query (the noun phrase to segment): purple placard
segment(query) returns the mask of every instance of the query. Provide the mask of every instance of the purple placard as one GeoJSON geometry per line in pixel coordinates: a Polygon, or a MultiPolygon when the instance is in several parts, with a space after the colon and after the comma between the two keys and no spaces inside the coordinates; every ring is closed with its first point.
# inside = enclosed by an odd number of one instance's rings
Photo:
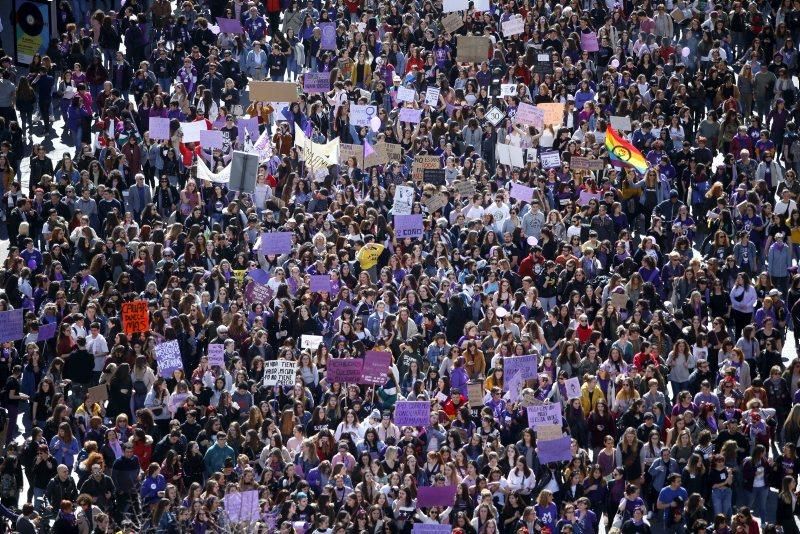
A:
{"type": "Polygon", "coordinates": [[[412,215],[394,215],[394,223],[395,235],[397,239],[412,238],[412,239],[416,238],[421,239],[424,232],[423,215],[419,214],[412,215]]]}
{"type": "Polygon", "coordinates": [[[451,486],[421,486],[417,488],[417,504],[424,507],[435,506],[447,507],[453,505],[457,486],[453,485],[451,486]]]}
{"type": "Polygon", "coordinates": [[[270,286],[254,282],[250,282],[245,286],[244,293],[246,301],[250,304],[257,303],[261,303],[265,305],[273,298],[273,292],[270,286]]]}
{"type": "Polygon", "coordinates": [[[534,194],[534,189],[530,187],[517,183],[511,183],[510,197],[520,201],[531,202],[533,198],[534,194]]]}
{"type": "Polygon", "coordinates": [[[395,405],[394,423],[398,426],[405,426],[424,427],[430,424],[430,401],[397,401],[395,405]]]}
{"type": "Polygon", "coordinates": [[[422,110],[418,109],[408,108],[401,108],[398,119],[399,121],[417,124],[421,122],[422,110]]]}
{"type": "Polygon", "coordinates": [[[303,75],[303,91],[309,94],[329,92],[331,88],[331,77],[330,72],[308,72],[303,75]]]}
{"type": "Polygon", "coordinates": [[[529,427],[534,429],[540,425],[555,425],[562,426],[561,403],[548,403],[550,404],[532,405],[527,407],[527,411],[529,427]]]}
{"type": "Polygon", "coordinates": [[[328,384],[336,382],[343,383],[351,383],[355,384],[359,382],[363,371],[363,365],[364,361],[360,359],[330,359],[327,361],[326,374],[328,384]]]}
{"type": "Polygon", "coordinates": [[[221,131],[217,130],[202,130],[200,133],[200,144],[203,149],[223,149],[223,135],[221,131]]]}
{"type": "Polygon", "coordinates": [[[450,534],[452,528],[451,525],[446,524],[430,523],[414,523],[412,530],[412,534],[450,534]]]}
{"type": "Polygon", "coordinates": [[[543,128],[544,114],[544,110],[538,108],[533,105],[525,103],[520,103],[517,108],[514,118],[515,122],[533,126],[540,130],[543,128]]]}
{"type": "Polygon", "coordinates": [[[332,318],[334,321],[339,318],[346,309],[350,310],[355,311],[355,307],[349,303],[343,300],[341,300],[332,314],[332,318]]]}
{"type": "Polygon", "coordinates": [[[24,338],[24,310],[21,308],[4,312],[0,312],[0,343],[5,342],[18,340],[24,338]]]}
{"type": "Polygon", "coordinates": [[[327,275],[310,275],[310,290],[313,292],[330,292],[331,288],[330,279],[330,275],[326,274],[327,275]]]}
{"type": "Polygon", "coordinates": [[[172,378],[174,371],[182,368],[182,361],[178,341],[174,340],[162,343],[155,346],[155,353],[158,366],[159,376],[166,378],[172,378]]]}
{"type": "Polygon", "coordinates": [[[292,249],[292,232],[269,232],[261,234],[261,243],[260,250],[263,255],[277,255],[290,253],[292,249]]]}
{"type": "Polygon", "coordinates": [[[506,391],[508,382],[516,373],[521,373],[524,380],[530,379],[534,379],[538,377],[538,359],[536,355],[523,355],[525,356],[507,357],[503,359],[504,378],[504,388],[506,391]]]}
{"type": "Polygon", "coordinates": [[[255,142],[260,135],[258,121],[258,117],[252,118],[239,118],[237,121],[237,126],[238,132],[237,139],[240,144],[245,142],[245,132],[249,132],[251,141],[255,142]]]}
{"type": "Polygon", "coordinates": [[[175,393],[170,396],[169,405],[169,410],[173,413],[177,412],[178,409],[182,407],[184,403],[189,396],[189,393],[175,393]]]}
{"type": "Polygon", "coordinates": [[[56,322],[40,325],[38,333],[37,341],[45,341],[53,338],[55,335],[58,326],[56,322]]]}
{"type": "Polygon", "coordinates": [[[247,275],[249,275],[254,282],[260,284],[265,284],[269,281],[270,277],[269,273],[259,268],[248,271],[247,275]]]}
{"type": "Polygon", "coordinates": [[[231,492],[226,494],[223,500],[225,510],[228,514],[229,519],[232,523],[257,521],[260,516],[260,511],[259,494],[257,490],[251,490],[243,492],[231,492]]]}
{"type": "Polygon", "coordinates": [[[217,366],[221,368],[225,366],[224,357],[225,347],[224,349],[224,344],[218,343],[214,344],[208,344],[208,362],[209,366],[217,366]]]}
{"type": "Polygon", "coordinates": [[[234,19],[230,19],[217,17],[216,20],[220,31],[225,33],[244,34],[243,28],[241,24],[238,20],[234,19]]]}
{"type": "Polygon", "coordinates": [[[363,366],[362,376],[359,382],[360,384],[377,385],[383,385],[386,381],[388,377],[389,367],[393,358],[391,352],[377,351],[366,351],[363,366]]]}
{"type": "Polygon", "coordinates": [[[170,118],[153,117],[149,117],[149,130],[150,138],[156,140],[170,140],[170,118]]]}
{"type": "Polygon", "coordinates": [[[318,24],[321,31],[321,39],[320,48],[323,50],[337,50],[336,39],[336,24],[332,22],[327,22],[318,24]]]}
{"type": "Polygon", "coordinates": [[[537,440],[537,450],[539,461],[543,464],[553,462],[568,461],[572,459],[571,444],[571,439],[568,435],[564,437],[545,441],[537,440]]]}
{"type": "Polygon", "coordinates": [[[582,51],[595,52],[599,51],[599,47],[597,34],[593,31],[588,33],[580,33],[581,47],[582,51]]]}

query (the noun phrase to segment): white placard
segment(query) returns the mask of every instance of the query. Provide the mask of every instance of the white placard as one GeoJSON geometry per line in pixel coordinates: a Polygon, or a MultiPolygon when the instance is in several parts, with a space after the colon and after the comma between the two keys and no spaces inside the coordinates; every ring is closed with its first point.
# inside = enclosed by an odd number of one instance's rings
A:
{"type": "Polygon", "coordinates": [[[437,106],[439,101],[440,90],[439,88],[429,87],[426,92],[425,103],[426,104],[433,107],[437,106]]]}
{"type": "Polygon", "coordinates": [[[179,123],[183,134],[183,143],[194,142],[200,142],[200,132],[208,129],[205,119],[200,121],[188,122],[179,123]]]}
{"type": "Polygon", "coordinates": [[[421,122],[422,110],[420,109],[406,108],[402,108],[398,116],[398,121],[417,124],[421,122]]]}
{"type": "Polygon", "coordinates": [[[407,215],[411,214],[414,198],[414,188],[410,186],[397,185],[396,188],[393,203],[392,213],[398,215],[407,215]]]}
{"type": "Polygon", "coordinates": [[[542,166],[544,169],[557,168],[561,166],[561,162],[560,153],[557,151],[550,151],[546,152],[541,152],[539,154],[542,166]]]}
{"type": "Polygon", "coordinates": [[[357,126],[363,127],[364,126],[370,126],[370,121],[372,118],[377,116],[377,107],[374,105],[360,105],[352,104],[350,107],[350,113],[351,123],[357,126]]]}
{"type": "Polygon", "coordinates": [[[301,348],[308,349],[313,352],[317,349],[319,345],[323,342],[323,337],[315,335],[301,335],[301,348]]]}
{"type": "Polygon", "coordinates": [[[509,165],[513,167],[522,168],[525,166],[523,153],[523,149],[515,146],[498,143],[496,147],[498,162],[502,164],[509,165]]]}
{"type": "Polygon", "coordinates": [[[581,397],[581,388],[579,380],[577,377],[570,378],[565,381],[565,385],[567,397],[567,400],[570,400],[581,397]]]}
{"type": "Polygon", "coordinates": [[[502,32],[504,37],[508,37],[524,33],[524,28],[525,22],[522,17],[516,16],[502,23],[502,32]]]}
{"type": "Polygon", "coordinates": [[[624,116],[611,116],[610,119],[611,125],[614,129],[619,131],[630,132],[632,128],[631,120],[630,117],[624,116]]]}
{"type": "Polygon", "coordinates": [[[501,97],[512,96],[517,96],[517,84],[501,84],[501,97]]]}
{"type": "Polygon", "coordinates": [[[404,87],[399,87],[397,93],[397,102],[413,102],[416,98],[416,90],[404,87]]]}
{"type": "Polygon", "coordinates": [[[266,386],[291,386],[294,384],[296,375],[296,362],[285,360],[273,360],[265,362],[265,371],[263,383],[266,386]]]}
{"type": "Polygon", "coordinates": [[[443,13],[447,13],[464,10],[468,9],[468,0],[443,0],[443,13]]]}
{"type": "Polygon", "coordinates": [[[486,112],[485,116],[488,121],[494,126],[496,126],[505,118],[505,114],[498,108],[493,106],[486,112]]]}
{"type": "Polygon", "coordinates": [[[476,12],[485,11],[489,11],[490,7],[490,1],[488,0],[474,0],[474,9],[476,12]]]}

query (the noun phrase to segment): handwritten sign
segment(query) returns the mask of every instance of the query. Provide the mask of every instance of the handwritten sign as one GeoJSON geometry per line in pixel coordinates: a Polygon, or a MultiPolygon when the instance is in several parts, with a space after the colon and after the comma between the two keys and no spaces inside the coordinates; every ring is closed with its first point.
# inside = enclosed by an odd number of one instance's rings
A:
{"type": "Polygon", "coordinates": [[[572,156],[570,159],[570,164],[573,169],[578,170],[583,170],[600,171],[605,167],[605,163],[601,160],[586,157],[572,156]]]}
{"type": "Polygon", "coordinates": [[[457,13],[450,13],[442,19],[441,23],[443,28],[445,32],[452,34],[463,26],[463,18],[461,14],[457,13]]]}
{"type": "Polygon", "coordinates": [[[514,116],[514,120],[519,123],[535,127],[540,130],[543,128],[545,114],[543,110],[533,105],[522,102],[518,105],[516,115],[514,116]]]}
{"type": "Polygon", "coordinates": [[[395,405],[395,410],[394,421],[397,426],[426,426],[430,424],[430,401],[397,401],[395,405]]]}
{"type": "Polygon", "coordinates": [[[416,93],[414,89],[403,87],[399,87],[397,91],[397,102],[413,102],[416,98],[416,93]]]}
{"type": "Polygon", "coordinates": [[[557,425],[544,424],[536,426],[536,434],[537,440],[551,440],[560,438],[563,436],[562,425],[557,425]]]}
{"type": "Polygon", "coordinates": [[[316,351],[316,350],[323,341],[323,336],[305,334],[307,335],[301,335],[301,348],[310,350],[312,352],[316,351]]]}
{"type": "Polygon", "coordinates": [[[406,122],[410,123],[417,124],[421,122],[422,110],[418,109],[408,108],[402,108],[399,113],[398,119],[402,122],[406,122]]]}
{"type": "Polygon", "coordinates": [[[423,203],[428,210],[428,212],[432,214],[444,207],[448,202],[448,197],[443,193],[438,193],[440,194],[435,194],[429,197],[423,197],[423,203]]]}
{"type": "Polygon", "coordinates": [[[177,340],[171,340],[155,346],[155,352],[159,376],[166,378],[172,378],[174,371],[182,369],[182,362],[179,345],[177,340]]]}
{"type": "Polygon", "coordinates": [[[437,105],[439,100],[440,93],[440,89],[435,87],[428,87],[426,92],[425,99],[425,104],[432,107],[437,105]]]}
{"type": "Polygon", "coordinates": [[[562,423],[561,407],[560,403],[551,403],[549,404],[544,404],[527,407],[527,411],[529,427],[536,429],[540,425],[546,424],[553,425],[561,425],[562,423]]]}
{"type": "Polygon", "coordinates": [[[385,351],[366,351],[364,360],[362,376],[359,383],[369,385],[382,385],[387,381],[389,370],[392,360],[392,356],[391,352],[385,351]]]}
{"type": "Polygon", "coordinates": [[[504,37],[508,37],[524,33],[525,22],[523,18],[519,16],[515,16],[502,23],[502,32],[504,37]]]}
{"type": "Polygon", "coordinates": [[[571,438],[566,436],[551,440],[537,440],[537,452],[539,460],[542,464],[553,462],[568,461],[572,459],[571,444],[571,438]]]}
{"type": "Polygon", "coordinates": [[[475,194],[476,190],[475,184],[473,180],[461,180],[453,183],[453,188],[455,193],[463,197],[470,197],[475,194]]]}
{"type": "Polygon", "coordinates": [[[209,366],[225,367],[224,355],[225,351],[224,344],[208,344],[208,362],[209,366]]]}
{"type": "Polygon", "coordinates": [[[533,198],[534,194],[534,189],[530,187],[517,183],[511,183],[510,197],[520,201],[531,202],[533,198]]]}
{"type": "Polygon", "coordinates": [[[517,85],[512,83],[508,84],[501,84],[501,97],[513,96],[517,96],[517,85]]]}
{"type": "Polygon", "coordinates": [[[170,140],[170,118],[154,117],[149,117],[149,135],[152,140],[170,140]]]}
{"type": "Polygon", "coordinates": [[[479,63],[488,60],[489,49],[491,45],[491,40],[485,36],[465,36],[459,35],[457,38],[457,62],[479,63]]]}
{"type": "Polygon", "coordinates": [[[286,360],[274,360],[265,362],[265,371],[263,383],[266,386],[291,386],[294,384],[296,375],[296,366],[295,362],[286,360]]]}
{"type": "Polygon", "coordinates": [[[417,504],[424,507],[433,506],[439,506],[444,507],[451,506],[454,502],[457,485],[449,486],[421,486],[417,488],[417,504]]]}
{"type": "Polygon", "coordinates": [[[303,91],[309,94],[316,93],[322,93],[330,91],[331,85],[331,74],[328,72],[308,72],[303,75],[303,91]]]}
{"type": "Polygon", "coordinates": [[[352,124],[361,127],[370,126],[370,122],[373,117],[377,117],[377,107],[373,105],[361,105],[351,104],[350,109],[350,116],[352,124]]]}
{"type": "Polygon", "coordinates": [[[535,355],[528,355],[504,358],[503,362],[504,376],[504,381],[505,385],[515,374],[520,373],[523,379],[534,379],[538,377],[538,357],[535,355]]]}
{"type": "Polygon", "coordinates": [[[445,170],[441,168],[434,169],[423,169],[423,182],[437,186],[445,185],[446,179],[445,170]]]}
{"type": "Polygon", "coordinates": [[[412,239],[422,239],[424,232],[423,216],[420,214],[412,214],[410,215],[394,215],[394,222],[395,236],[399,239],[411,238],[412,239]]]}
{"type": "Polygon", "coordinates": [[[24,338],[24,310],[21,308],[4,312],[0,312],[0,343],[5,342],[18,340],[24,338]]]}
{"type": "Polygon", "coordinates": [[[100,385],[88,388],[87,393],[87,397],[85,401],[85,405],[90,406],[96,403],[102,405],[108,398],[108,387],[105,383],[100,385]]]}
{"type": "Polygon", "coordinates": [[[567,395],[567,399],[570,400],[581,397],[581,388],[579,380],[576,376],[565,380],[565,387],[567,395]]]}
{"type": "Polygon", "coordinates": [[[326,374],[328,383],[340,382],[338,383],[358,383],[361,377],[363,370],[363,360],[359,359],[329,359],[327,362],[326,374]]]}
{"type": "Polygon", "coordinates": [[[611,125],[615,130],[628,132],[632,130],[632,125],[630,117],[626,116],[611,116],[610,119],[611,125]]]}
{"type": "Polygon", "coordinates": [[[269,232],[261,234],[261,244],[260,250],[263,255],[277,255],[290,253],[292,249],[292,232],[269,232]]]}
{"type": "Polygon", "coordinates": [[[544,111],[544,125],[550,125],[559,126],[563,124],[565,104],[559,103],[541,103],[536,106],[544,111]]]}
{"type": "Polygon", "coordinates": [[[394,215],[407,215],[411,214],[415,195],[414,188],[410,186],[397,185],[395,189],[392,211],[394,215]]]}
{"type": "Polygon", "coordinates": [[[199,133],[200,146],[205,149],[222,149],[224,145],[223,133],[218,130],[204,130],[199,133]]]}
{"type": "Polygon", "coordinates": [[[419,155],[414,158],[412,165],[412,178],[416,181],[423,179],[425,169],[437,169],[441,167],[441,161],[439,156],[423,155],[419,155]]]}
{"type": "Polygon", "coordinates": [[[200,141],[200,132],[209,129],[205,120],[199,120],[201,121],[185,122],[180,123],[180,127],[184,137],[182,139],[184,143],[192,143],[200,141]]]}
{"type": "Polygon", "coordinates": [[[541,161],[542,167],[546,169],[555,168],[559,168],[561,165],[561,159],[559,151],[540,151],[539,156],[541,161]]]}

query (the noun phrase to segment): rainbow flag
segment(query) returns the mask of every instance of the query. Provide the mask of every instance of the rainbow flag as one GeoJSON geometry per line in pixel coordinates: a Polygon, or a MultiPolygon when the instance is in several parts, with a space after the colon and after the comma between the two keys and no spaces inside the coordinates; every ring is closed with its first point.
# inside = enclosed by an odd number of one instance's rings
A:
{"type": "Polygon", "coordinates": [[[632,167],[641,174],[645,174],[648,168],[648,163],[642,153],[620,135],[609,125],[607,128],[605,138],[605,144],[609,156],[613,164],[623,165],[632,167]]]}

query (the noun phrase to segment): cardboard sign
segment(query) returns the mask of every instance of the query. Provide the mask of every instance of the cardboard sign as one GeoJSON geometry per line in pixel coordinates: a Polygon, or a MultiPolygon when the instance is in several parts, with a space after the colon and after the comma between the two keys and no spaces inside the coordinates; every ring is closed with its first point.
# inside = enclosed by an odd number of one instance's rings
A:
{"type": "Polygon", "coordinates": [[[329,72],[308,72],[303,75],[303,91],[309,94],[329,92],[331,88],[331,77],[329,72]]]}
{"type": "Polygon", "coordinates": [[[433,155],[419,155],[414,157],[412,165],[412,179],[416,181],[423,179],[425,169],[437,169],[441,168],[441,161],[439,156],[433,155]]]}
{"type": "Polygon", "coordinates": [[[152,140],[170,140],[170,118],[153,117],[149,117],[149,135],[152,140]]]}
{"type": "Polygon", "coordinates": [[[264,232],[260,238],[260,250],[263,255],[277,255],[290,253],[292,249],[292,232],[264,232]]]}
{"type": "Polygon", "coordinates": [[[632,129],[632,125],[630,117],[626,116],[611,116],[610,119],[611,125],[615,130],[619,131],[630,132],[632,129]]]}
{"type": "Polygon", "coordinates": [[[440,93],[440,89],[435,87],[428,87],[426,93],[425,100],[425,104],[429,106],[434,107],[438,105],[440,93]]]}
{"type": "Polygon", "coordinates": [[[396,96],[398,102],[411,102],[415,101],[416,97],[416,92],[414,89],[403,87],[399,87],[397,93],[397,98],[396,96]]]}
{"type": "Polygon", "coordinates": [[[551,403],[532,406],[528,406],[527,411],[529,427],[535,429],[540,425],[562,425],[562,420],[561,407],[560,403],[551,403]]]}
{"type": "Polygon", "coordinates": [[[614,292],[610,296],[610,301],[618,311],[620,310],[624,310],[627,308],[628,298],[627,294],[614,292]]]}
{"type": "Polygon", "coordinates": [[[541,103],[536,106],[544,111],[544,125],[562,126],[564,118],[565,104],[559,103],[541,103]]]}
{"type": "Polygon", "coordinates": [[[445,507],[453,505],[457,486],[452,485],[450,486],[421,486],[417,488],[417,504],[422,507],[437,506],[445,507]]]}
{"type": "Polygon", "coordinates": [[[336,382],[343,383],[350,383],[357,384],[361,377],[363,370],[363,360],[359,359],[327,359],[326,375],[328,383],[332,383],[336,382]]]}
{"type": "Polygon", "coordinates": [[[558,439],[563,437],[562,425],[557,425],[544,424],[536,426],[536,434],[537,440],[549,440],[558,439]]]}
{"type": "Polygon", "coordinates": [[[217,344],[208,344],[208,362],[209,366],[217,366],[223,368],[225,367],[225,363],[224,358],[225,349],[224,344],[219,343],[217,344]]]}
{"type": "Polygon", "coordinates": [[[394,215],[394,225],[395,235],[397,239],[404,239],[408,238],[415,239],[422,239],[424,232],[423,216],[420,214],[412,214],[408,215],[394,215]]]}
{"type": "Polygon", "coordinates": [[[382,385],[387,381],[389,370],[392,360],[392,356],[391,352],[377,351],[367,351],[365,354],[362,376],[359,383],[369,385],[382,385]]]}
{"type": "Polygon", "coordinates": [[[441,168],[437,168],[433,169],[423,169],[423,182],[437,186],[441,186],[446,184],[445,170],[441,168]]]}
{"type": "Polygon", "coordinates": [[[474,181],[470,180],[461,180],[453,183],[453,189],[458,195],[466,197],[470,197],[476,193],[476,187],[474,181]]]}
{"type": "Polygon", "coordinates": [[[534,194],[534,189],[530,187],[517,183],[511,183],[510,197],[520,201],[527,202],[531,202],[533,198],[534,194]]]}
{"type": "Polygon", "coordinates": [[[85,405],[90,406],[96,403],[102,406],[108,399],[108,387],[105,383],[100,385],[91,387],[88,388],[86,396],[85,405]]]}
{"type": "Polygon", "coordinates": [[[544,169],[557,168],[561,167],[561,159],[559,151],[543,151],[539,153],[540,160],[544,169]]]}
{"type": "Polygon", "coordinates": [[[440,193],[432,196],[423,198],[423,203],[427,208],[429,213],[433,214],[433,213],[447,205],[448,201],[448,197],[444,193],[440,193]]]}
{"type": "Polygon", "coordinates": [[[398,118],[399,122],[405,122],[415,124],[419,124],[421,121],[422,113],[421,109],[406,108],[402,108],[399,113],[398,118]]]}
{"type": "Polygon", "coordinates": [[[397,401],[395,405],[394,423],[398,426],[405,426],[424,427],[430,424],[430,401],[397,401]]]}
{"type": "Polygon", "coordinates": [[[224,144],[223,133],[218,130],[203,130],[199,132],[199,138],[200,144],[203,149],[223,149],[224,144]]]}
{"type": "Polygon", "coordinates": [[[463,26],[463,18],[461,14],[457,13],[450,13],[442,19],[442,25],[445,32],[452,34],[463,26]]]}
{"type": "Polygon", "coordinates": [[[331,292],[331,283],[329,273],[324,275],[310,275],[310,290],[313,292],[331,292]]]}
{"type": "Polygon", "coordinates": [[[374,153],[364,156],[364,166],[367,168],[377,165],[384,165],[393,161],[398,162],[402,162],[402,146],[398,144],[387,143],[383,141],[379,141],[374,147],[374,153]]]}
{"type": "Polygon", "coordinates": [[[599,51],[599,47],[598,38],[597,34],[593,31],[587,33],[580,33],[581,47],[582,51],[595,52],[599,51]]]}
{"type": "Polygon", "coordinates": [[[686,17],[686,16],[683,11],[679,8],[675,8],[670,14],[674,21],[678,23],[682,22],[686,17]]]}
{"type": "Polygon", "coordinates": [[[605,167],[605,163],[601,160],[590,158],[584,157],[572,156],[570,159],[570,164],[573,169],[577,170],[581,170],[600,171],[605,167]]]}
{"type": "Polygon", "coordinates": [[[489,54],[489,50],[491,46],[491,40],[485,36],[463,36],[459,35],[457,38],[457,62],[480,63],[488,60],[489,54]]]}
{"type": "Polygon", "coordinates": [[[179,345],[177,340],[174,340],[162,343],[155,346],[155,352],[159,376],[166,378],[172,378],[175,370],[182,369],[183,366],[180,351],[179,345]]]}
{"type": "Polygon", "coordinates": [[[515,122],[535,127],[540,130],[543,128],[545,114],[543,110],[533,105],[522,102],[518,105],[516,113],[514,117],[515,122]]]}
{"type": "Polygon", "coordinates": [[[572,459],[571,444],[571,438],[567,436],[551,440],[537,440],[537,452],[539,460],[542,464],[553,462],[568,461],[572,459]]]}
{"type": "Polygon", "coordinates": [[[479,407],[483,406],[484,402],[485,391],[484,386],[484,381],[480,379],[480,381],[468,383],[467,385],[469,405],[472,407],[479,407]]]}
{"type": "Polygon", "coordinates": [[[502,23],[502,32],[504,37],[508,37],[524,33],[525,26],[525,22],[523,18],[519,16],[516,16],[502,23]]]}
{"type": "Polygon", "coordinates": [[[263,383],[266,386],[293,386],[296,376],[296,362],[285,360],[273,360],[265,362],[265,371],[263,383]]]}
{"type": "Polygon", "coordinates": [[[21,308],[0,313],[0,343],[18,340],[24,338],[24,310],[21,308]]]}
{"type": "Polygon", "coordinates": [[[298,98],[298,85],[294,82],[282,82],[258,81],[250,80],[249,85],[251,102],[259,101],[280,102],[286,102],[290,103],[295,102],[298,98]]]}
{"type": "Polygon", "coordinates": [[[581,397],[581,386],[578,377],[574,377],[565,380],[565,387],[567,396],[567,400],[570,400],[581,397]]]}
{"type": "Polygon", "coordinates": [[[415,195],[414,188],[410,186],[404,186],[400,185],[396,186],[394,195],[392,213],[396,215],[407,215],[411,214],[415,195]]]}
{"type": "Polygon", "coordinates": [[[350,158],[356,158],[358,167],[363,169],[365,162],[363,146],[364,145],[340,143],[339,146],[339,156],[340,164],[344,166],[348,162],[350,158]]]}
{"type": "Polygon", "coordinates": [[[148,302],[145,300],[137,300],[129,302],[123,302],[121,309],[121,315],[124,333],[129,336],[138,333],[143,333],[149,331],[149,319],[148,302]]]}
{"type": "Polygon", "coordinates": [[[525,380],[538,378],[538,355],[528,355],[512,357],[503,359],[504,381],[505,390],[507,390],[508,382],[515,374],[519,373],[525,380]]]}

